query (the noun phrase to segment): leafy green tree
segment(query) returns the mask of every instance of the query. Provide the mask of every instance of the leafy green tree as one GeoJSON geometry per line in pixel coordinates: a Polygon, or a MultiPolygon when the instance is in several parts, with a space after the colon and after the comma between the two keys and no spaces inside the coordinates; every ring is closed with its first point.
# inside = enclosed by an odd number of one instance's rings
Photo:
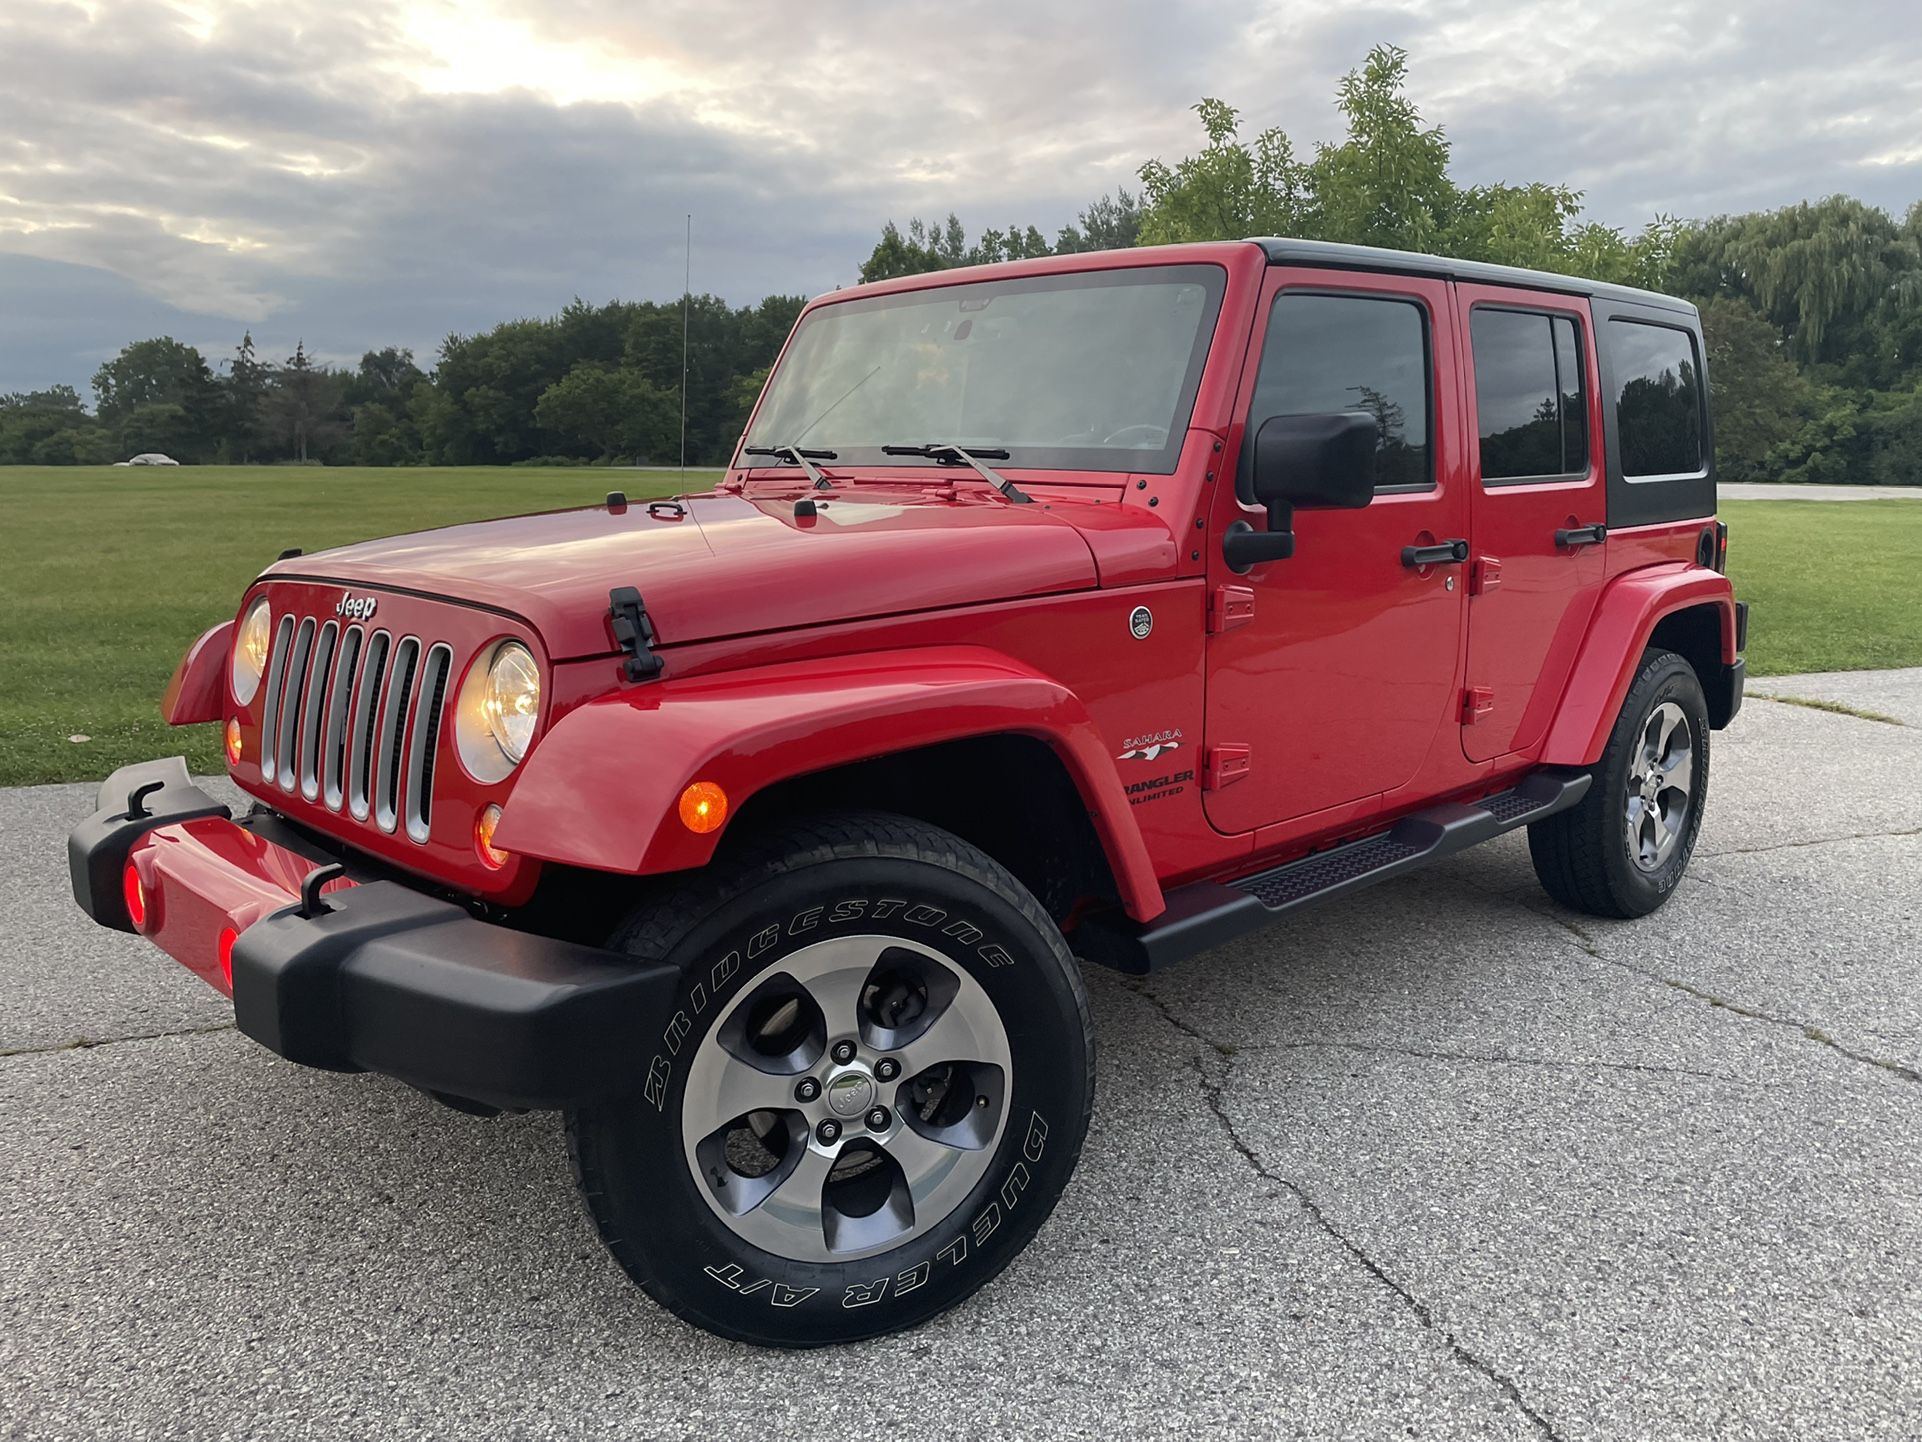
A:
{"type": "Polygon", "coordinates": [[[133,343],[97,370],[93,379],[97,418],[113,435],[119,447],[131,454],[144,450],[163,450],[181,462],[210,459],[218,429],[219,395],[212,373],[200,352],[167,336],[133,343]]]}
{"type": "Polygon", "coordinates": [[[221,448],[224,458],[244,463],[254,458],[264,442],[263,430],[266,402],[273,380],[271,366],[259,360],[251,332],[247,330],[231,359],[225,363],[226,373],[219,381],[224,409],[224,434],[221,448]]]}
{"type": "Polygon", "coordinates": [[[1821,406],[1820,392],[1790,361],[1780,334],[1747,301],[1725,296],[1708,298],[1701,310],[1712,403],[1716,457],[1721,476],[1732,480],[1775,479],[1784,465],[1781,453],[1816,416],[1821,406]]]}
{"type": "Polygon", "coordinates": [[[1407,54],[1396,46],[1378,45],[1370,50],[1361,69],[1347,73],[1339,85],[1336,105],[1347,122],[1348,136],[1341,144],[1320,144],[1306,170],[1305,187],[1311,197],[1307,219],[1319,237],[1416,251],[1432,250],[1442,237],[1459,195],[1448,175],[1450,146],[1441,128],[1424,126],[1419,110],[1406,94],[1407,54]]]}
{"type": "Polygon", "coordinates": [[[1314,228],[1307,222],[1306,175],[1286,134],[1276,126],[1262,131],[1250,146],[1239,138],[1237,109],[1217,99],[1205,98],[1195,106],[1208,142],[1202,151],[1171,166],[1156,158],[1139,168],[1143,194],[1138,232],[1141,245],[1268,235],[1310,235],[1314,228]]]}
{"type": "Polygon", "coordinates": [[[0,395],[0,464],[90,464],[112,459],[110,443],[93,417],[88,414],[80,396],[69,386],[57,385],[41,391],[0,395]]]}
{"type": "Polygon", "coordinates": [[[1141,209],[1136,196],[1124,188],[1118,188],[1113,194],[1101,196],[1082,211],[1074,224],[1063,227],[1058,234],[1053,249],[1055,254],[1069,254],[1114,249],[1130,248],[1140,243],[1141,209]]]}
{"type": "Polygon", "coordinates": [[[544,392],[535,409],[540,425],[601,458],[621,456],[664,463],[678,456],[679,397],[659,389],[634,369],[584,362],[544,392]]]}

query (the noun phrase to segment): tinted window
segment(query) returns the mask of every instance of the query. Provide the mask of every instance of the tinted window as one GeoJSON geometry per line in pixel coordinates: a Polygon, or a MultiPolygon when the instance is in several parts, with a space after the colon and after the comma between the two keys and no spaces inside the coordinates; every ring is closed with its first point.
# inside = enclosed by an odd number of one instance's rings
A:
{"type": "MultiPolygon", "coordinates": [[[[1254,424],[1276,415],[1366,411],[1377,420],[1380,464],[1378,489],[1431,485],[1430,392],[1426,326],[1422,310],[1414,303],[1397,299],[1284,293],[1271,311],[1251,415],[1254,424]]],[[[1251,464],[1252,445],[1244,446],[1243,465],[1251,464]]]]}
{"type": "Polygon", "coordinates": [[[1567,317],[1477,307],[1471,315],[1471,335],[1476,379],[1482,476],[1489,480],[1580,474],[1587,467],[1586,408],[1576,324],[1567,317]]]}
{"type": "Polygon", "coordinates": [[[1616,320],[1607,327],[1617,391],[1617,417],[1622,473],[1629,478],[1695,474],[1703,470],[1700,379],[1692,337],[1685,331],[1653,324],[1616,320]]]}

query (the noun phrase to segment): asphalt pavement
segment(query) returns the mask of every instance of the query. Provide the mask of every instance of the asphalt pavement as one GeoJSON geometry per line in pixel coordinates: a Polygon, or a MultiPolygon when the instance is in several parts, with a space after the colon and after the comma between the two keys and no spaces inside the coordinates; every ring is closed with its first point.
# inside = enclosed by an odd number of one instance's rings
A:
{"type": "Polygon", "coordinates": [[[19,1438],[1062,1437],[1189,1436],[1532,1439],[1915,1438],[1922,1417],[1922,670],[1843,678],[1770,678],[1754,690],[1861,705],[1906,726],[1757,698],[1715,743],[1708,817],[1692,876],[1654,919],[1605,924],[1559,911],[1537,889],[1519,836],[1299,918],[1141,983],[1088,972],[1101,1046],[1097,1113],[1079,1174],[1050,1224],[1005,1275],[957,1311],[905,1336],[807,1354],[758,1352],[692,1331],[646,1301],[603,1253],[573,1195],[554,1118],[466,1119],[384,1079],[329,1075],[282,1064],[232,1030],[226,1002],[142,942],[89,926],[68,898],[62,839],[93,793],[70,785],[0,793],[0,1435],[19,1438]]]}

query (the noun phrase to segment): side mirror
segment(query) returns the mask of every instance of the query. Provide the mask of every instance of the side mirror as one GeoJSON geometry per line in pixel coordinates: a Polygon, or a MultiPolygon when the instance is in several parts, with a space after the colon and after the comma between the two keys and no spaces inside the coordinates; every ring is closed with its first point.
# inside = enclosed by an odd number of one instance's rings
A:
{"type": "Polygon", "coordinates": [[[1224,554],[1231,570],[1242,574],[1261,561],[1288,558],[1294,552],[1293,511],[1295,507],[1354,509],[1372,502],[1378,469],[1379,426],[1375,417],[1366,411],[1269,417],[1252,440],[1252,456],[1241,493],[1243,499],[1266,505],[1269,529],[1259,533],[1244,521],[1235,522],[1224,537],[1224,554]]]}

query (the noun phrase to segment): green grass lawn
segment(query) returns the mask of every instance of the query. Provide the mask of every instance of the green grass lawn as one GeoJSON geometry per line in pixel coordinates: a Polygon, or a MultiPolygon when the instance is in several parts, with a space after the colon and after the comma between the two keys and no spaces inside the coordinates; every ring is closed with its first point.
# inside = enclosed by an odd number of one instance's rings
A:
{"type": "Polygon", "coordinates": [[[184,648],[207,627],[231,616],[247,583],[287,547],[310,552],[358,540],[449,523],[597,502],[612,488],[638,498],[710,487],[719,472],[678,472],[498,467],[399,469],[258,467],[104,468],[0,467],[0,785],[97,779],[123,763],[184,750],[196,771],[221,770],[215,727],[167,728],[157,715],[158,700],[184,648]]]}
{"type": "MultiPolygon", "coordinates": [[[[612,487],[638,498],[684,489],[678,473],[588,469],[0,468],[0,785],[98,779],[119,764],[185,749],[196,769],[220,769],[214,728],[167,729],[158,718],[157,701],[184,647],[207,626],[230,616],[245,585],[284,548],[316,549],[440,524],[597,501],[612,487]]],[[[1752,674],[1922,665],[1922,503],[1892,500],[1853,503],[1739,502],[1723,507],[1732,529],[1731,568],[1739,595],[1753,604],[1749,657],[1752,674]]],[[[689,473],[686,489],[706,487],[717,472],[689,473]]]]}
{"type": "Polygon", "coordinates": [[[1730,527],[1729,569],[1738,598],[1751,604],[1747,657],[1750,675],[1922,666],[1922,501],[1889,499],[1853,502],[1725,501],[1719,512],[1730,527]]]}

